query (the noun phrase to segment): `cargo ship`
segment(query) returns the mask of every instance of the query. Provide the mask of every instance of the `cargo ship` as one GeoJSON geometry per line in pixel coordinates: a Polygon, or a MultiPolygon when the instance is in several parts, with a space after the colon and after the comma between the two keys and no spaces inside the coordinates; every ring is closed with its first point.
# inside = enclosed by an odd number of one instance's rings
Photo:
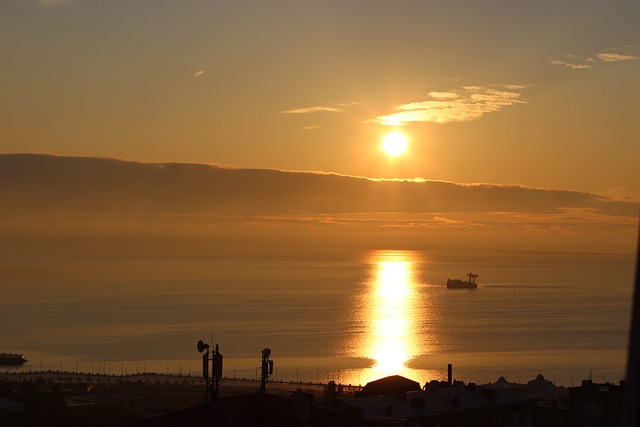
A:
{"type": "Polygon", "coordinates": [[[0,353],[0,365],[22,365],[28,361],[22,356],[24,355],[21,354],[5,353],[0,353]]]}
{"type": "Polygon", "coordinates": [[[447,289],[476,289],[478,286],[476,280],[479,276],[473,273],[469,273],[467,276],[469,279],[465,281],[457,279],[448,279],[447,284],[447,289]]]}

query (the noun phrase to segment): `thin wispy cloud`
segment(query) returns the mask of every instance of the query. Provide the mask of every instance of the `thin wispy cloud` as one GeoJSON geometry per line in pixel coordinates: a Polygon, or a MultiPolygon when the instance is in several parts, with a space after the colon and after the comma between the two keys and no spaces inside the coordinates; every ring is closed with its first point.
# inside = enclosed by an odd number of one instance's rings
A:
{"type": "Polygon", "coordinates": [[[637,56],[625,55],[614,53],[601,53],[597,55],[599,59],[603,62],[615,62],[626,61],[635,59],[639,59],[638,58],[637,56]]]}
{"type": "Polygon", "coordinates": [[[205,71],[203,70],[199,70],[195,72],[194,77],[195,78],[197,78],[203,75],[204,73],[205,75],[205,71]]]}
{"type": "Polygon", "coordinates": [[[39,6],[46,7],[53,7],[58,6],[76,1],[77,0],[36,0],[36,2],[39,6]]]}
{"type": "Polygon", "coordinates": [[[576,63],[572,63],[565,61],[556,60],[552,60],[550,64],[564,66],[573,69],[586,69],[593,68],[593,66],[592,65],[576,63]]]}
{"type": "Polygon", "coordinates": [[[323,112],[343,112],[344,110],[343,108],[330,106],[311,106],[313,107],[308,107],[286,110],[282,111],[282,113],[291,114],[303,114],[323,112]]]}
{"type": "Polygon", "coordinates": [[[532,86],[532,84],[504,84],[506,85],[501,85],[504,89],[513,90],[522,90],[532,86]]]}
{"type": "Polygon", "coordinates": [[[627,61],[639,59],[640,57],[631,55],[626,55],[618,53],[612,53],[598,53],[592,56],[586,57],[582,57],[574,55],[567,55],[568,60],[559,60],[553,59],[549,62],[554,65],[562,66],[573,69],[587,69],[594,68],[595,65],[599,63],[606,63],[627,61]]]}
{"type": "Polygon", "coordinates": [[[397,112],[388,115],[384,115],[368,121],[385,125],[394,126],[402,125],[413,122],[427,122],[443,124],[444,123],[470,121],[477,120],[487,113],[496,112],[506,107],[526,102],[519,91],[527,87],[523,85],[503,85],[494,87],[467,86],[459,90],[443,92],[430,92],[426,100],[399,105],[394,107],[397,112]]]}
{"type": "Polygon", "coordinates": [[[455,93],[449,92],[430,92],[429,94],[432,98],[443,99],[448,99],[459,98],[459,95],[455,93]]]}
{"type": "Polygon", "coordinates": [[[337,103],[330,105],[320,105],[308,107],[290,109],[281,111],[281,113],[290,114],[308,114],[312,113],[335,112],[344,112],[350,109],[364,104],[357,102],[350,102],[348,103],[337,103]]]}

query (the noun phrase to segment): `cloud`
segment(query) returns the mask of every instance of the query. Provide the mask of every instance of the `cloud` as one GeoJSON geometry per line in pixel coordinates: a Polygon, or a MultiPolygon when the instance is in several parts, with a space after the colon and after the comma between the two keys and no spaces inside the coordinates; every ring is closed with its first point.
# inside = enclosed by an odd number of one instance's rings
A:
{"type": "Polygon", "coordinates": [[[307,130],[314,130],[319,129],[319,126],[317,125],[309,125],[302,127],[302,129],[307,130]]]}
{"type": "Polygon", "coordinates": [[[601,53],[596,55],[602,62],[615,62],[631,60],[639,58],[635,56],[625,55],[614,53],[601,53]]]}
{"type": "Polygon", "coordinates": [[[553,60],[552,59],[551,64],[556,65],[560,65],[565,66],[572,69],[586,69],[593,68],[593,66],[585,64],[578,64],[572,63],[565,61],[553,60]]]}
{"type": "Polygon", "coordinates": [[[206,73],[205,72],[204,70],[199,70],[195,72],[194,77],[195,78],[202,76],[202,75],[206,73]]]}
{"type": "Polygon", "coordinates": [[[322,112],[343,112],[344,110],[343,108],[328,106],[314,106],[310,107],[301,108],[286,110],[282,111],[282,113],[293,114],[302,114],[322,112]]]}
{"type": "Polygon", "coordinates": [[[525,89],[532,86],[532,84],[525,84],[527,85],[521,84],[507,84],[501,86],[505,89],[514,90],[520,90],[525,89]]]}
{"type": "MultiPolygon", "coordinates": [[[[439,181],[408,181],[374,180],[326,173],[296,172],[262,169],[241,169],[199,164],[124,162],[116,159],[64,157],[27,154],[0,154],[0,224],[0,235],[4,242],[9,235],[13,241],[3,246],[15,251],[16,246],[42,249],[42,232],[58,247],[61,236],[68,242],[72,233],[78,238],[108,231],[108,239],[99,239],[101,252],[109,240],[118,251],[147,240],[148,236],[189,236],[199,239],[207,234],[228,248],[259,244],[271,249],[275,242],[291,242],[307,248],[310,241],[344,245],[345,241],[371,247],[403,244],[406,248],[435,244],[517,248],[529,250],[569,250],[632,253],[636,249],[638,201],[626,201],[583,192],[485,184],[466,185],[439,181]],[[146,238],[130,238],[133,233],[142,233],[146,238]],[[116,241],[117,236],[128,236],[126,241],[116,241]],[[17,225],[24,230],[16,233],[17,225]]],[[[208,241],[201,241],[202,247],[211,250],[208,241]]],[[[170,241],[167,248],[177,248],[170,241]]]]}
{"type": "Polygon", "coordinates": [[[36,0],[36,2],[39,6],[46,7],[54,7],[73,2],[76,0],[36,0]]]}
{"type": "Polygon", "coordinates": [[[265,215],[270,214],[318,214],[390,212],[417,213],[433,212],[444,218],[444,212],[496,212],[557,213],[572,209],[585,210],[603,215],[630,217],[637,224],[637,202],[619,200],[582,192],[540,189],[503,185],[482,184],[466,185],[440,181],[416,180],[376,180],[323,173],[282,171],[265,169],[232,169],[200,164],[154,164],[127,162],[114,159],[0,154],[0,199],[7,202],[0,205],[0,212],[18,212],[21,208],[44,212],[42,206],[48,206],[48,211],[69,212],[77,210],[102,212],[265,215]]]}
{"type": "Polygon", "coordinates": [[[451,92],[430,92],[429,94],[432,98],[443,99],[449,99],[458,98],[459,96],[458,94],[451,92]]]}
{"type": "Polygon", "coordinates": [[[378,117],[368,121],[386,125],[395,126],[413,122],[420,122],[445,123],[477,120],[485,114],[498,111],[508,106],[527,102],[522,99],[522,94],[516,91],[527,87],[522,85],[503,85],[496,87],[467,86],[460,90],[443,92],[431,92],[427,95],[429,99],[422,101],[399,105],[394,107],[398,112],[378,117]]]}
{"type": "Polygon", "coordinates": [[[550,62],[553,65],[558,65],[573,69],[587,69],[594,68],[594,64],[602,63],[627,61],[637,59],[640,57],[615,53],[598,53],[593,56],[587,57],[582,57],[575,55],[567,55],[570,61],[552,59],[550,62]]]}
{"type": "Polygon", "coordinates": [[[432,219],[437,222],[449,225],[462,225],[465,223],[462,221],[453,219],[445,217],[436,216],[432,219]]]}

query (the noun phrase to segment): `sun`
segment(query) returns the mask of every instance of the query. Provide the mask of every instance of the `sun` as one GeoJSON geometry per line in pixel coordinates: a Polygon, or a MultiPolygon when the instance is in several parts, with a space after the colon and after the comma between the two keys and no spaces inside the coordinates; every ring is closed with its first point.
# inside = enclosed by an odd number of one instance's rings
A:
{"type": "Polygon", "coordinates": [[[408,140],[402,133],[398,132],[393,132],[388,134],[383,138],[382,147],[385,152],[390,156],[394,157],[402,154],[406,151],[408,144],[408,140]]]}

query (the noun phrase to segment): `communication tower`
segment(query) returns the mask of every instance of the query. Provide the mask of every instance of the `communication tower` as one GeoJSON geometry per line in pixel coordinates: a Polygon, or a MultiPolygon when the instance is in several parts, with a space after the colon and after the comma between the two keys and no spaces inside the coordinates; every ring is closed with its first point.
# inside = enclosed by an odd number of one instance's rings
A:
{"type": "Polygon", "coordinates": [[[210,351],[210,346],[201,340],[198,340],[197,347],[198,352],[202,353],[203,373],[206,388],[201,401],[208,401],[212,402],[218,398],[218,393],[220,381],[222,375],[223,357],[219,350],[219,346],[215,344],[215,350],[210,351]],[[211,379],[209,376],[209,368],[211,362],[211,379]]]}
{"type": "Polygon", "coordinates": [[[266,348],[262,350],[261,376],[261,384],[256,392],[265,394],[266,388],[266,384],[270,377],[273,373],[273,361],[269,359],[271,352],[270,348],[266,348]]]}

